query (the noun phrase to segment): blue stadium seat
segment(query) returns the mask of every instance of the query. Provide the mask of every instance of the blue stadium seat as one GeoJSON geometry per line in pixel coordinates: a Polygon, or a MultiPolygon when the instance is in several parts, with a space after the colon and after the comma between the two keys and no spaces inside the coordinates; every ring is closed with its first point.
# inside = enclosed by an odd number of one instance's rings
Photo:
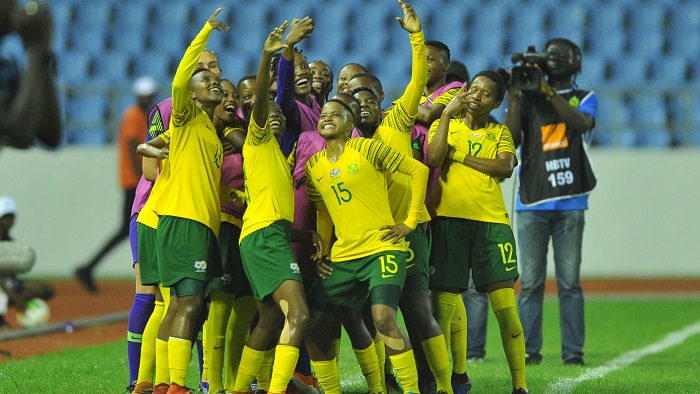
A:
{"type": "Polygon", "coordinates": [[[66,130],[67,142],[73,144],[95,146],[102,146],[106,144],[108,139],[107,136],[107,130],[104,128],[76,129],[69,127],[66,130]]]}
{"type": "Polygon", "coordinates": [[[148,38],[147,27],[143,26],[114,26],[109,32],[110,49],[113,51],[118,51],[130,55],[137,56],[147,48],[148,42],[148,38]]]}
{"type": "MultiPolygon", "coordinates": [[[[167,2],[167,6],[163,7],[155,7],[153,10],[152,21],[152,25],[162,27],[166,26],[183,30],[185,30],[189,27],[192,15],[192,5],[187,2],[177,1],[167,2]]],[[[203,26],[204,20],[199,27],[203,26]]],[[[213,12],[216,8],[211,11],[213,12]]]]}
{"type": "Polygon", "coordinates": [[[141,30],[145,30],[148,26],[150,21],[152,9],[152,4],[146,1],[125,1],[119,3],[114,10],[114,26],[119,29],[127,29],[131,28],[141,30]]]}
{"type": "MultiPolygon", "coordinates": [[[[468,46],[469,40],[483,40],[483,36],[479,34],[474,34],[470,33],[469,26],[475,18],[475,11],[464,4],[449,9],[448,13],[444,7],[430,7],[435,9],[431,11],[430,20],[431,24],[424,28],[426,39],[437,40],[444,42],[453,51],[458,53],[461,47],[468,46]]],[[[501,30],[502,35],[506,34],[501,30]]]]}
{"type": "Polygon", "coordinates": [[[632,124],[636,130],[643,131],[665,129],[668,119],[665,101],[663,97],[657,94],[642,94],[632,97],[630,101],[631,116],[632,124]]]}
{"type": "MultiPolygon", "coordinates": [[[[488,39],[483,35],[476,32],[472,32],[466,37],[468,44],[467,48],[469,53],[478,53],[484,55],[495,55],[500,57],[507,52],[508,42],[508,36],[503,28],[489,32],[488,39]]],[[[505,61],[510,65],[510,53],[508,56],[504,56],[505,61]]],[[[521,48],[515,52],[522,52],[526,50],[526,48],[521,48]]],[[[543,44],[532,42],[533,45],[541,46],[543,44]]]]}
{"type": "Polygon", "coordinates": [[[112,21],[113,3],[110,1],[83,1],[78,3],[77,4],[75,10],[75,19],[74,24],[80,27],[93,26],[109,26],[112,21]]]}
{"type": "Polygon", "coordinates": [[[630,56],[623,56],[625,57],[611,58],[612,72],[612,77],[609,83],[619,88],[630,88],[637,87],[644,83],[647,80],[649,67],[648,59],[644,57],[630,56]]]}
{"type": "Polygon", "coordinates": [[[599,105],[596,117],[596,124],[595,128],[597,131],[606,130],[610,132],[614,130],[625,128],[630,126],[631,116],[630,111],[625,101],[618,95],[609,95],[599,94],[599,101],[605,104],[603,105],[599,105]]]}
{"type": "Polygon", "coordinates": [[[75,51],[79,51],[92,54],[99,54],[107,49],[107,27],[99,25],[82,26],[78,25],[72,25],[69,32],[70,40],[70,48],[75,51]]]}
{"type": "Polygon", "coordinates": [[[638,132],[633,129],[629,128],[622,128],[614,131],[611,136],[611,146],[618,148],[633,148],[638,147],[640,143],[639,138],[638,132]]]}
{"type": "Polygon", "coordinates": [[[681,37],[689,32],[700,30],[700,4],[696,2],[687,2],[689,3],[674,4],[674,6],[670,7],[668,16],[669,18],[669,27],[671,30],[673,36],[681,37]]]}
{"type": "Polygon", "coordinates": [[[70,128],[79,129],[89,129],[99,127],[104,124],[108,114],[109,101],[105,94],[99,94],[89,93],[91,94],[79,95],[69,98],[67,112],[67,121],[70,128]]]}
{"type": "Polygon", "coordinates": [[[68,24],[60,24],[56,23],[53,33],[52,38],[52,49],[57,53],[63,52],[68,49],[69,45],[69,39],[68,28],[69,28],[68,24]]]}
{"type": "Polygon", "coordinates": [[[610,3],[590,3],[592,11],[590,17],[590,27],[592,31],[606,32],[613,31],[621,31],[625,21],[627,13],[627,8],[617,2],[612,2],[610,3]]]}
{"type": "MultiPolygon", "coordinates": [[[[257,72],[257,64],[259,63],[252,64],[252,59],[247,58],[237,53],[229,51],[220,52],[220,60],[222,71],[222,77],[230,80],[235,86],[239,79],[245,75],[255,73],[257,72]]],[[[258,58],[255,62],[259,62],[258,58]]]]}
{"type": "Polygon", "coordinates": [[[645,35],[653,32],[662,33],[664,29],[664,25],[667,13],[667,6],[658,3],[650,2],[640,6],[636,5],[629,8],[629,18],[630,34],[635,35],[645,35]]]}
{"type": "Polygon", "coordinates": [[[117,51],[109,51],[97,56],[94,63],[95,65],[94,69],[95,73],[94,77],[98,79],[102,82],[106,82],[112,84],[129,84],[132,78],[130,74],[132,60],[128,53],[117,51]]]}
{"type": "MultiPolygon", "coordinates": [[[[254,7],[239,7],[233,13],[230,32],[228,33],[232,35],[233,45],[234,48],[245,46],[247,54],[254,55],[259,59],[264,41],[272,30],[272,25],[266,22],[268,19],[269,10],[263,6],[256,6],[254,7]]],[[[284,21],[279,21],[280,24],[284,21]]]]}
{"type": "Polygon", "coordinates": [[[588,56],[584,55],[582,61],[582,69],[581,73],[577,78],[577,83],[585,89],[593,89],[604,86],[606,82],[607,61],[605,57],[592,55],[588,56]]]}
{"type": "Polygon", "coordinates": [[[309,46],[314,58],[327,59],[337,53],[345,50],[349,44],[349,37],[352,33],[346,27],[351,21],[353,4],[344,2],[332,2],[325,5],[319,9],[315,18],[315,27],[311,37],[306,40],[304,47],[309,46]]]}
{"type": "Polygon", "coordinates": [[[52,2],[50,6],[50,10],[52,14],[54,22],[56,26],[67,25],[73,23],[75,15],[75,9],[76,5],[75,1],[61,1],[59,2],[52,2]]]}
{"type": "Polygon", "coordinates": [[[92,56],[83,52],[69,51],[57,54],[57,67],[58,73],[57,77],[60,84],[85,84],[91,77],[92,56]]]}
{"type": "Polygon", "coordinates": [[[161,86],[171,86],[174,75],[182,55],[176,58],[167,53],[159,51],[144,51],[139,57],[135,58],[134,67],[134,75],[138,76],[143,75],[150,75],[156,79],[161,86]]]}
{"type": "Polygon", "coordinates": [[[565,36],[572,34],[584,34],[589,18],[589,12],[586,4],[574,3],[557,4],[551,8],[550,25],[549,27],[550,37],[565,36]]]}
{"type": "Polygon", "coordinates": [[[643,130],[639,134],[639,141],[640,145],[647,147],[659,149],[666,149],[672,146],[673,140],[673,136],[672,132],[664,127],[665,128],[643,130]]]}
{"type": "MultiPolygon", "coordinates": [[[[530,38],[532,34],[536,34],[542,37],[546,37],[545,32],[545,27],[549,11],[547,7],[541,6],[536,3],[525,5],[514,3],[511,12],[509,34],[512,38],[515,36],[526,36],[517,42],[528,41],[539,48],[543,45],[543,41],[538,41],[537,38],[530,38]]],[[[510,50],[519,51],[522,49],[516,48],[510,48],[510,50]]]]}
{"type": "Polygon", "coordinates": [[[184,35],[189,33],[187,26],[165,25],[163,26],[152,26],[148,31],[148,48],[152,51],[164,52],[174,56],[182,57],[189,44],[194,37],[194,34],[191,37],[184,35]]]}
{"type": "Polygon", "coordinates": [[[354,8],[352,35],[353,40],[351,47],[353,52],[364,52],[370,50],[376,53],[382,53],[386,51],[388,46],[390,36],[396,34],[406,34],[394,19],[401,11],[396,9],[396,4],[392,2],[375,2],[373,3],[367,3],[367,6],[354,8]]]}
{"type": "Polygon", "coordinates": [[[700,57],[700,28],[683,32],[676,31],[669,36],[668,41],[668,48],[670,54],[685,56],[692,59],[700,57]]]}
{"type": "Polygon", "coordinates": [[[589,45],[589,53],[602,56],[611,57],[619,57],[627,50],[627,35],[619,28],[602,30],[598,29],[592,29],[587,36],[587,41],[589,45]]]}
{"type": "Polygon", "coordinates": [[[548,38],[545,33],[544,28],[540,30],[536,30],[524,32],[524,31],[519,32],[513,31],[510,32],[507,40],[506,51],[507,53],[511,54],[515,52],[525,52],[530,45],[535,45],[537,51],[542,51],[544,44],[548,38]]]}
{"type": "Polygon", "coordinates": [[[664,51],[666,37],[662,31],[651,30],[643,34],[639,33],[632,33],[628,34],[629,40],[629,49],[631,54],[638,56],[656,57],[661,56],[664,51]]]}
{"type": "Polygon", "coordinates": [[[684,56],[674,55],[666,55],[668,56],[658,57],[653,59],[651,65],[651,83],[659,87],[668,88],[681,88],[687,86],[689,81],[688,77],[690,69],[689,61],[684,56]]]}

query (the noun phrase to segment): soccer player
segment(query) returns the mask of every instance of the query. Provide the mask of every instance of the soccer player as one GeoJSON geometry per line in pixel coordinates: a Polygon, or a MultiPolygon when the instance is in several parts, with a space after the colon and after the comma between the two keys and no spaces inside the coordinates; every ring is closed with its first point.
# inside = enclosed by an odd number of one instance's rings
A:
{"type": "Polygon", "coordinates": [[[348,90],[347,85],[350,79],[354,76],[361,73],[369,73],[369,70],[365,67],[357,63],[348,63],[340,69],[338,74],[337,87],[337,93],[352,93],[348,90]]]}
{"type": "MultiPolygon", "coordinates": [[[[410,5],[400,2],[405,15],[400,25],[410,34],[413,56],[412,77],[403,95],[390,110],[386,111],[382,118],[381,103],[383,96],[381,83],[377,77],[371,74],[357,74],[347,84],[360,102],[362,110],[360,123],[358,127],[363,136],[380,140],[401,153],[412,157],[411,132],[414,125],[420,103],[428,78],[428,66],[425,42],[420,20],[410,5]]],[[[419,226],[406,237],[409,244],[407,277],[400,304],[402,312],[415,331],[427,356],[428,363],[437,383],[437,390],[452,393],[449,358],[443,337],[443,333],[431,313],[431,304],[428,280],[429,241],[424,226],[419,226]]],[[[406,175],[394,173],[388,181],[388,192],[393,218],[396,223],[403,222],[409,213],[411,181],[406,175]]],[[[426,210],[422,210],[418,223],[426,223],[431,219],[426,210]]]]}
{"type": "MultiPolygon", "coordinates": [[[[362,138],[348,139],[354,127],[352,110],[339,100],[331,99],[323,108],[317,131],[327,140],[325,148],[310,159],[305,167],[309,198],[317,205],[318,227],[325,245],[330,244],[334,226],[337,239],[331,251],[329,265],[333,272],[325,271],[324,281],[313,289],[309,297],[313,313],[307,344],[317,376],[326,393],[341,393],[334,348],[331,337],[336,320],[342,321],[353,341],[353,345],[364,374],[369,369],[361,364],[364,358],[369,365],[377,356],[372,347],[372,338],[362,322],[360,313],[367,300],[371,300],[371,314],[378,334],[386,344],[387,350],[405,392],[418,392],[416,367],[410,342],[398,325],[396,313],[406,273],[407,246],[404,237],[416,228],[419,216],[424,210],[423,202],[428,169],[417,161],[392,149],[380,141],[362,138]],[[398,171],[410,177],[412,184],[410,210],[404,222],[395,222],[391,214],[384,172],[398,171]]],[[[377,386],[370,388],[371,393],[383,389],[376,375],[377,386]]],[[[320,262],[323,256],[317,255],[320,262]]]]}
{"type": "Polygon", "coordinates": [[[168,327],[168,363],[171,383],[168,392],[172,394],[187,392],[185,386],[191,353],[192,341],[198,330],[203,308],[206,285],[221,269],[217,239],[220,222],[220,207],[219,190],[223,149],[212,123],[215,110],[222,100],[220,78],[213,72],[196,66],[212,30],[228,30],[228,26],[215,18],[222,9],[218,8],[189,46],[180,63],[173,81],[169,158],[169,178],[166,182],[161,176],[155,183],[165,182],[161,192],[151,196],[154,213],[159,216],[155,239],[159,275],[163,285],[171,288],[171,301],[165,316],[172,316],[172,325],[168,327]]]}
{"type": "MultiPolygon", "coordinates": [[[[291,250],[292,233],[291,228],[294,207],[292,183],[288,165],[270,126],[270,113],[277,108],[270,105],[267,94],[270,78],[269,66],[272,54],[288,46],[281,39],[288,25],[287,21],[271,32],[265,41],[258,70],[253,107],[243,150],[245,186],[248,206],[244,215],[240,241],[240,247],[244,268],[258,305],[259,321],[252,331],[244,348],[234,388],[235,393],[245,393],[259,370],[267,346],[280,326],[282,330],[276,350],[269,392],[276,394],[285,392],[297,362],[299,350],[306,328],[309,313],[298,265],[291,250]]],[[[317,234],[309,232],[303,234],[320,249],[323,244],[317,234]]]]}
{"type": "Polygon", "coordinates": [[[504,350],[510,368],[514,393],[526,393],[525,366],[525,351],[522,326],[515,307],[514,282],[518,277],[515,241],[501,192],[499,178],[509,178],[517,164],[515,150],[510,132],[506,126],[488,122],[488,114],[500,105],[503,100],[509,76],[504,69],[483,71],[477,74],[468,88],[464,86],[447,106],[439,119],[431,125],[428,155],[430,166],[443,168],[432,202],[436,214],[431,223],[434,238],[429,262],[436,269],[430,285],[434,292],[437,320],[445,333],[449,332],[452,317],[461,292],[467,289],[471,270],[477,291],[487,292],[499,325],[504,350]]]}
{"type": "MultiPolygon", "coordinates": [[[[168,366],[167,339],[167,330],[160,331],[161,323],[170,301],[170,289],[162,287],[158,270],[157,261],[153,252],[158,218],[152,211],[152,204],[148,203],[150,196],[153,192],[155,180],[159,177],[159,160],[166,160],[169,150],[166,141],[170,141],[169,127],[172,114],[172,97],[155,105],[148,114],[149,128],[145,143],[137,147],[137,152],[145,157],[142,162],[143,174],[138,184],[132,212],[132,222],[135,222],[137,236],[130,239],[137,242],[135,248],[132,242],[132,251],[136,248],[142,285],[149,285],[154,287],[156,299],[154,308],[144,330],[137,383],[134,389],[135,394],[147,393],[153,390],[153,383],[163,385],[158,389],[167,388],[170,382],[168,366]],[[162,367],[156,369],[156,362],[162,367]],[[166,132],[164,137],[158,137],[166,132]]],[[[220,77],[221,71],[217,52],[209,49],[204,49],[200,56],[197,67],[207,69],[220,77]]],[[[198,346],[200,361],[200,375],[203,363],[203,350],[198,346]]],[[[164,179],[168,178],[168,164],[163,161],[164,179]]],[[[167,327],[172,323],[167,319],[163,327],[167,327]]],[[[163,187],[165,182],[161,182],[156,192],[163,187]]]]}

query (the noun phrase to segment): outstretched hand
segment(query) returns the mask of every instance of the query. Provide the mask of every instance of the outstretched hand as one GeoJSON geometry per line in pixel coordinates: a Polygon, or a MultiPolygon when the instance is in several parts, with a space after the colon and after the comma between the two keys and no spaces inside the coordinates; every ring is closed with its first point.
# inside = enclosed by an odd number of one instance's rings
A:
{"type": "Polygon", "coordinates": [[[273,30],[268,36],[264,44],[263,51],[271,54],[289,46],[283,43],[282,40],[283,35],[288,25],[288,21],[285,20],[283,24],[273,30]]]}
{"type": "Polygon", "coordinates": [[[309,37],[313,31],[315,26],[315,22],[311,17],[307,16],[306,18],[300,19],[295,18],[290,25],[289,32],[287,35],[285,42],[288,45],[292,46],[298,43],[304,39],[309,37]]]}
{"type": "Polygon", "coordinates": [[[421,31],[421,25],[420,20],[418,16],[414,10],[411,5],[405,3],[401,0],[398,0],[399,5],[402,7],[404,15],[403,18],[397,17],[396,19],[400,24],[402,28],[410,33],[416,33],[421,31]]]}
{"type": "Polygon", "coordinates": [[[218,20],[216,20],[216,18],[219,13],[222,9],[220,6],[212,15],[209,19],[208,22],[212,27],[214,29],[218,31],[227,31],[229,30],[229,26],[218,20]]]}
{"type": "Polygon", "coordinates": [[[413,231],[410,227],[403,223],[399,223],[392,226],[386,226],[380,229],[381,231],[387,230],[387,232],[383,234],[380,239],[382,241],[388,241],[393,240],[392,243],[395,244],[399,243],[402,239],[413,231]]]}

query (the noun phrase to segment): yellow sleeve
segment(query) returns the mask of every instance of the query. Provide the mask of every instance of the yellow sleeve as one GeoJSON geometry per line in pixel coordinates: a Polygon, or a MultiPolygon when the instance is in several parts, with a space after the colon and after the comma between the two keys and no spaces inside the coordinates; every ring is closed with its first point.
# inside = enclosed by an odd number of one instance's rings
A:
{"type": "Polygon", "coordinates": [[[178,66],[172,85],[172,95],[173,119],[174,125],[178,126],[184,123],[177,116],[185,111],[191,100],[189,96],[192,73],[196,70],[200,55],[204,50],[210,34],[213,29],[211,25],[207,22],[191,43],[178,66]]]}
{"type": "Polygon", "coordinates": [[[432,124],[429,129],[428,136],[428,145],[431,142],[436,132],[441,120],[442,119],[438,118],[432,124]]]}
{"type": "Polygon", "coordinates": [[[317,216],[317,231],[323,242],[324,247],[323,254],[329,257],[331,250],[331,246],[334,229],[334,225],[332,219],[324,202],[316,202],[317,216]]]}
{"type": "Polygon", "coordinates": [[[416,116],[425,87],[427,83],[427,76],[428,68],[424,33],[422,30],[418,32],[410,34],[410,40],[412,47],[412,72],[411,79],[403,95],[399,102],[407,109],[409,114],[414,117],[416,116]]]}
{"type": "Polygon", "coordinates": [[[224,138],[228,138],[226,137],[232,132],[236,130],[244,131],[243,130],[243,129],[239,127],[234,127],[226,126],[222,134],[224,138]]]}
{"type": "Polygon", "coordinates": [[[307,163],[305,166],[305,174],[307,190],[307,194],[309,201],[314,203],[323,202],[323,198],[313,182],[313,179],[310,173],[311,169],[316,161],[317,159],[317,155],[314,155],[307,163]]]}
{"type": "Polygon", "coordinates": [[[248,128],[248,131],[246,135],[245,143],[250,145],[257,146],[263,145],[271,140],[272,132],[269,127],[269,115],[266,119],[266,124],[261,128],[255,121],[253,117],[251,117],[248,128]]]}
{"type": "Polygon", "coordinates": [[[296,155],[298,140],[296,143],[295,141],[293,148],[291,152],[287,158],[287,162],[291,173],[293,173],[295,168],[296,162],[296,155]]]}
{"type": "Polygon", "coordinates": [[[402,154],[403,158],[396,169],[397,171],[411,176],[412,183],[411,194],[411,202],[408,216],[404,223],[410,228],[415,229],[418,223],[419,216],[425,208],[425,198],[429,173],[428,168],[420,162],[402,154]]]}
{"type": "Polygon", "coordinates": [[[434,106],[437,104],[441,104],[445,106],[447,106],[454,97],[459,91],[460,88],[452,88],[444,92],[434,100],[433,101],[432,105],[434,106]]]}
{"type": "Polygon", "coordinates": [[[346,146],[353,148],[359,152],[378,170],[387,170],[393,172],[396,170],[399,163],[402,159],[404,155],[385,144],[380,140],[361,138],[352,138],[346,142],[346,146]]]}
{"type": "Polygon", "coordinates": [[[509,129],[506,125],[501,125],[502,128],[501,137],[498,144],[497,150],[497,154],[504,152],[509,152],[513,154],[517,157],[517,156],[513,140],[512,135],[509,129]]]}

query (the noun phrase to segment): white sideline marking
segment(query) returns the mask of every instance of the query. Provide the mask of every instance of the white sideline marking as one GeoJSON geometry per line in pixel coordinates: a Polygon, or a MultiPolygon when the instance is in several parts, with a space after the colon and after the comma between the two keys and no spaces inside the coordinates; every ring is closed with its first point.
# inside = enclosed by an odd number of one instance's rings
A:
{"type": "Polygon", "coordinates": [[[647,355],[659,353],[669,348],[682,343],[689,338],[700,333],[700,321],[699,321],[678,331],[670,333],[662,340],[656,343],[647,346],[641,349],[631,351],[623,354],[612,360],[606,364],[598,367],[588,369],[577,378],[563,378],[551,384],[546,391],[548,393],[570,393],[576,385],[585,381],[595,379],[599,379],[612,372],[626,367],[636,362],[647,355]]]}

